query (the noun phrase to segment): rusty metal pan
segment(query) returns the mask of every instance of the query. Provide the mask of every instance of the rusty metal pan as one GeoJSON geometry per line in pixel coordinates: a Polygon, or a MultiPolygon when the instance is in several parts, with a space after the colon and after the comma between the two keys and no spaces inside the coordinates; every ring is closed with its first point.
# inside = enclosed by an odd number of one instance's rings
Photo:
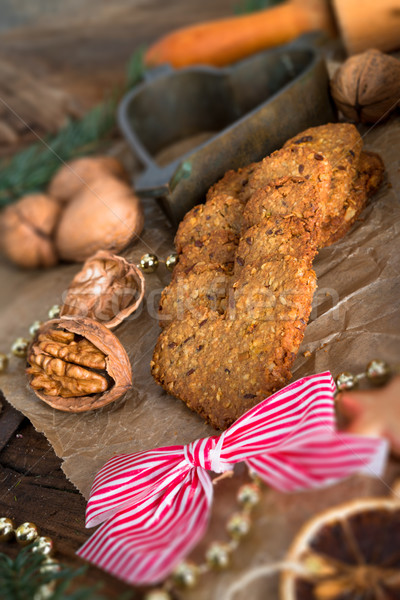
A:
{"type": "Polygon", "coordinates": [[[256,54],[227,68],[221,69],[203,66],[175,70],[168,66],[150,73],[148,79],[128,93],[122,100],[118,112],[119,126],[132,149],[144,166],[144,171],[134,180],[135,191],[143,196],[157,198],[172,223],[176,226],[190,208],[204,200],[206,190],[229,170],[257,161],[282,145],[286,140],[305,128],[336,120],[329,94],[329,81],[323,57],[312,36],[281,47],[256,54]],[[165,148],[203,132],[209,133],[207,140],[166,165],[157,164],[156,158],[165,148]]]}

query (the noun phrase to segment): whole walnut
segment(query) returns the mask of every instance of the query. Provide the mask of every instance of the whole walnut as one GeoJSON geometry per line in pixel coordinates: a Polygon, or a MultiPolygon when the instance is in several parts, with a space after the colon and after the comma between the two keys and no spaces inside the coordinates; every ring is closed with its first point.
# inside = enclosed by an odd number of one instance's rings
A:
{"type": "Polygon", "coordinates": [[[27,268],[46,267],[54,266],[58,261],[57,255],[53,241],[52,235],[61,213],[61,208],[59,203],[45,194],[31,194],[22,198],[14,204],[7,207],[2,213],[0,219],[0,226],[1,244],[4,252],[9,259],[19,266],[27,268]]]}
{"type": "Polygon", "coordinates": [[[128,180],[128,175],[120,161],[113,157],[109,156],[99,156],[95,157],[85,157],[76,159],[69,162],[62,166],[53,177],[49,185],[48,190],[49,195],[59,200],[64,202],[68,201],[79,192],[82,188],[105,175],[111,175],[119,178],[128,180]]]}
{"type": "Polygon", "coordinates": [[[55,242],[57,251],[61,259],[68,261],[84,261],[98,250],[106,249],[115,253],[119,252],[129,244],[134,237],[140,235],[143,228],[144,218],[142,207],[139,199],[128,184],[111,176],[104,176],[94,181],[89,187],[84,187],[65,207],[55,235],[55,242]]]}
{"type": "Polygon", "coordinates": [[[346,60],[336,72],[331,82],[331,92],[338,109],[343,113],[345,117],[353,121],[359,121],[367,123],[374,123],[388,116],[396,107],[400,100],[400,61],[393,57],[374,49],[370,49],[360,54],[353,56],[346,60]]]}

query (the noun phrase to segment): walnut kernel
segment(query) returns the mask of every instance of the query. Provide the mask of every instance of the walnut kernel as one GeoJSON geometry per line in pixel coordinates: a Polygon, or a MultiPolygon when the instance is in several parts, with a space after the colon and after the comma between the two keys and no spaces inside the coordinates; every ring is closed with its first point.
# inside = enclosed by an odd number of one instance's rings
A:
{"type": "Polygon", "coordinates": [[[54,408],[67,412],[82,412],[102,407],[120,398],[132,385],[131,367],[125,350],[115,335],[101,324],[89,318],[64,317],[45,323],[32,342],[28,350],[28,360],[29,366],[27,370],[30,386],[38,397],[54,408]]]}

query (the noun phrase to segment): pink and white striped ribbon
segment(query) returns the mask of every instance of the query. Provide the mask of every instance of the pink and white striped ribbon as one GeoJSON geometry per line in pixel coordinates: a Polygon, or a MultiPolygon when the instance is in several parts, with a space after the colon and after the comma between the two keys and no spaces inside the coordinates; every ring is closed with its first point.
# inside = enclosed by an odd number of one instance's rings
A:
{"type": "Polygon", "coordinates": [[[341,433],[336,430],[334,410],[335,385],[329,371],[298,380],[268,398],[246,413],[221,435],[197,440],[185,446],[171,446],[138,453],[117,456],[109,460],[97,475],[93,484],[86,514],[86,526],[90,527],[104,523],[78,551],[80,556],[118,577],[132,584],[151,584],[163,580],[202,537],[207,526],[213,497],[213,486],[207,470],[221,473],[232,468],[235,463],[245,461],[251,470],[272,487],[285,492],[322,487],[358,472],[380,477],[386,461],[387,445],[384,440],[341,433]]]}

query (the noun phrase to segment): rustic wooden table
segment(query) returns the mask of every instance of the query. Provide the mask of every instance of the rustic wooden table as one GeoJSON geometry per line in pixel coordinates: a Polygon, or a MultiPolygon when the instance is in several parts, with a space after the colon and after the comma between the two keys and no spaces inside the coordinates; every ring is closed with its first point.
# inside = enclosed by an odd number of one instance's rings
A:
{"type": "MultiPolygon", "coordinates": [[[[79,5],[73,2],[74,12],[64,11],[62,15],[37,13],[31,24],[1,32],[1,57],[8,59],[50,85],[56,86],[73,95],[83,107],[88,108],[100,100],[104,94],[123,80],[127,61],[136,48],[153,40],[163,33],[175,27],[203,20],[232,14],[237,0],[168,0],[149,0],[145,2],[118,0],[111,5],[103,1],[96,5],[96,13],[88,14],[88,9],[95,4],[87,0],[79,5]]],[[[76,551],[89,535],[84,526],[86,501],[61,471],[61,462],[43,435],[36,432],[31,423],[12,407],[2,397],[0,419],[0,516],[11,517],[17,525],[27,521],[35,522],[41,534],[53,538],[56,548],[56,559],[74,568],[82,567],[82,561],[75,556],[76,551]]],[[[103,585],[101,592],[108,598],[118,598],[121,593],[131,588],[92,566],[79,581],[79,586],[90,586],[101,581],[103,585]]],[[[12,303],[21,273],[17,274],[15,283],[10,281],[0,294],[0,310],[12,303]]],[[[0,551],[15,557],[19,548],[15,543],[0,543],[0,551]]],[[[34,278],[35,274],[29,273],[27,277],[34,278]]]]}

